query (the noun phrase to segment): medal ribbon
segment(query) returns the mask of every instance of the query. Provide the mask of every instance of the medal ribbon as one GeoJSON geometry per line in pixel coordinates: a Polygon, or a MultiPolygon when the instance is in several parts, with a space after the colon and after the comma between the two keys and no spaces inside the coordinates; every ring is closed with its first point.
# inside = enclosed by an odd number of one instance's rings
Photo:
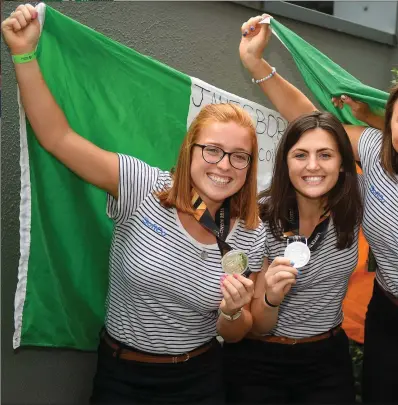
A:
{"type": "Polygon", "coordinates": [[[292,242],[297,241],[307,244],[307,245],[311,252],[314,252],[323,240],[326,234],[330,220],[330,211],[328,210],[323,213],[320,217],[317,225],[311,235],[308,239],[304,236],[299,236],[299,221],[298,208],[289,210],[289,229],[283,233],[283,237],[287,239],[287,244],[292,242]]]}
{"type": "MultiPolygon", "coordinates": [[[[225,200],[221,207],[216,213],[214,221],[206,205],[197,193],[195,191],[191,201],[194,211],[194,218],[205,228],[211,232],[216,238],[219,249],[222,257],[228,252],[234,249],[225,241],[230,229],[230,199],[228,198],[225,200]]],[[[249,268],[242,274],[247,277],[252,273],[249,268]]]]}

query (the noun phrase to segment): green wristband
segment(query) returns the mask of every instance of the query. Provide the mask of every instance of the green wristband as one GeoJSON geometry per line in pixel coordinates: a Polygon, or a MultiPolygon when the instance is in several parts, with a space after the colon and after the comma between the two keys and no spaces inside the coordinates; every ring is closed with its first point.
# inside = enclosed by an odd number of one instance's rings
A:
{"type": "Polygon", "coordinates": [[[36,59],[36,51],[33,51],[33,52],[17,55],[12,55],[13,62],[16,64],[21,64],[29,62],[36,59]]]}

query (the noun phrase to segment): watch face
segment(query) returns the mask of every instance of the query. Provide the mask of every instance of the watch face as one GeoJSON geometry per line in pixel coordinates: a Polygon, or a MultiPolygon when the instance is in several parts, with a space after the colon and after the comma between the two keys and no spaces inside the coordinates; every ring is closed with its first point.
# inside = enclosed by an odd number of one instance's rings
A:
{"type": "Polygon", "coordinates": [[[241,315],[242,309],[239,310],[239,311],[232,315],[225,314],[220,308],[218,311],[218,314],[222,316],[226,319],[229,320],[233,320],[237,319],[241,315]]]}

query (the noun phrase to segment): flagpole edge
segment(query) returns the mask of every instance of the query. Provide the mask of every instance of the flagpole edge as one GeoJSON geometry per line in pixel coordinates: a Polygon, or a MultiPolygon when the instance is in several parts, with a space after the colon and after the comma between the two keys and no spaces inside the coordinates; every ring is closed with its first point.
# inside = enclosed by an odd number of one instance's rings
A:
{"type": "Polygon", "coordinates": [[[21,101],[19,87],[18,90],[19,119],[20,135],[20,165],[21,175],[20,179],[21,183],[20,196],[20,213],[19,217],[20,223],[20,258],[18,268],[18,279],[14,302],[14,323],[13,348],[15,349],[19,347],[21,343],[23,312],[26,295],[28,266],[30,252],[31,234],[30,236],[31,226],[31,192],[30,171],[27,136],[26,117],[24,109],[21,101]]]}

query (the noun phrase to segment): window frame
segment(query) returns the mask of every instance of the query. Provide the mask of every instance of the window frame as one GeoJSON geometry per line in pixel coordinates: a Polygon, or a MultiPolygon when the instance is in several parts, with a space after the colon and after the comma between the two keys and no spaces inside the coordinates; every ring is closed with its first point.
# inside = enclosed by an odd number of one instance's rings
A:
{"type": "Polygon", "coordinates": [[[393,47],[397,47],[398,41],[397,36],[398,32],[397,28],[398,24],[398,8],[397,6],[396,26],[394,34],[389,33],[352,22],[330,15],[282,1],[236,1],[234,2],[256,10],[302,22],[340,32],[364,39],[366,39],[393,47]]]}

